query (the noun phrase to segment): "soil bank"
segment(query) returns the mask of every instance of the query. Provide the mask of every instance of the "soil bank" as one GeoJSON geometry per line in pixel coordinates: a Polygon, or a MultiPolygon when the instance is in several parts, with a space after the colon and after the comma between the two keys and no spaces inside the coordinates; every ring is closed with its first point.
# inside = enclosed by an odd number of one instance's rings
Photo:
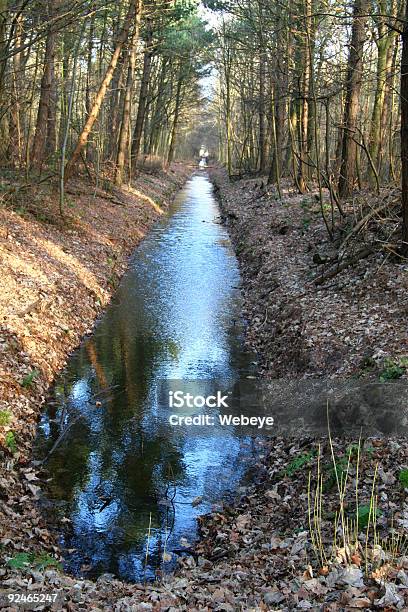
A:
{"type": "MultiPolygon", "coordinates": [[[[329,240],[320,212],[320,206],[315,192],[300,195],[288,186],[282,186],[282,199],[278,195],[275,187],[266,185],[267,179],[252,179],[230,182],[223,170],[211,172],[219,195],[224,215],[239,261],[244,282],[245,316],[248,322],[247,342],[258,355],[260,372],[271,378],[292,378],[324,376],[348,377],[367,373],[378,374],[392,362],[396,364],[408,354],[406,323],[408,308],[408,265],[406,261],[394,261],[388,252],[375,250],[352,266],[338,272],[332,262],[337,255],[338,241],[329,240]],[[314,282],[330,270],[337,271],[334,276],[321,283],[314,282]]],[[[350,242],[351,247],[357,252],[361,246],[350,242]]],[[[383,223],[382,231],[394,230],[383,223]]]]}

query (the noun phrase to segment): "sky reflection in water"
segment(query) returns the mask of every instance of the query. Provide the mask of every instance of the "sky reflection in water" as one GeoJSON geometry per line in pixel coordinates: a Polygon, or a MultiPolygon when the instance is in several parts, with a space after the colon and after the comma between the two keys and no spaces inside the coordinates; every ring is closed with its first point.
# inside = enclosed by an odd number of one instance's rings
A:
{"type": "Polygon", "coordinates": [[[168,215],[158,223],[136,251],[116,296],[95,332],[74,355],[55,385],[55,402],[48,405],[40,424],[37,442],[37,456],[45,457],[65,427],[70,427],[47,462],[51,480],[49,497],[58,513],[72,520],[72,533],[62,536],[67,549],[76,549],[66,555],[66,567],[74,573],[94,576],[108,571],[128,581],[154,577],[155,569],[161,565],[165,542],[167,551],[181,548],[180,537],[192,541],[196,532],[196,516],[206,511],[227,492],[234,490],[244,470],[245,442],[232,433],[201,438],[189,436],[180,428],[170,430],[156,400],[156,386],[161,379],[234,380],[249,363],[242,347],[238,267],[225,230],[217,221],[219,213],[208,178],[204,174],[194,176],[183,189],[168,215]],[[148,564],[145,568],[145,554],[150,516],[151,528],[148,564]],[[203,495],[203,503],[193,508],[191,501],[203,495]]]}

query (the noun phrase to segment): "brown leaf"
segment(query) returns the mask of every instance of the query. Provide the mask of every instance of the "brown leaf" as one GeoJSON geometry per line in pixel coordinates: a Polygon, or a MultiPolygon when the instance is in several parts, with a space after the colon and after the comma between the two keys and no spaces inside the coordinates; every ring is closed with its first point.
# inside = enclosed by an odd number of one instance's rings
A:
{"type": "Polygon", "coordinates": [[[361,566],[362,560],[359,554],[358,553],[354,553],[351,557],[351,562],[359,567],[361,566]]]}
{"type": "Polygon", "coordinates": [[[313,578],[313,569],[311,565],[308,565],[305,571],[302,576],[305,581],[309,580],[313,578]]]}
{"type": "Polygon", "coordinates": [[[355,608],[368,608],[371,606],[371,602],[369,598],[367,597],[361,597],[359,598],[355,598],[350,600],[348,604],[350,607],[355,608]]]}

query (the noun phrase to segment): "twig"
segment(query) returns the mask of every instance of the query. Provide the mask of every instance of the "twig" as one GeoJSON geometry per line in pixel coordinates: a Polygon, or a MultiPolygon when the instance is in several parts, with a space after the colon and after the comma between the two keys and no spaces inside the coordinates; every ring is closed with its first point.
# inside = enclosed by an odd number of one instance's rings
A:
{"type": "Polygon", "coordinates": [[[79,415],[79,416],[70,422],[67,426],[61,433],[54,444],[51,449],[46,456],[40,463],[41,464],[45,463],[49,458],[51,455],[55,450],[70,429],[75,424],[82,418],[84,418],[84,415],[79,415]]]}
{"type": "Polygon", "coordinates": [[[367,257],[375,251],[371,248],[365,248],[360,251],[353,257],[345,261],[337,266],[336,268],[317,278],[313,281],[315,285],[321,285],[327,280],[332,278],[345,269],[363,259],[367,257]]]}
{"type": "Polygon", "coordinates": [[[382,204],[376,208],[373,209],[360,220],[352,229],[343,241],[339,248],[339,251],[342,251],[347,242],[365,226],[370,220],[370,219],[390,206],[390,204],[387,200],[387,202],[382,204]]]}

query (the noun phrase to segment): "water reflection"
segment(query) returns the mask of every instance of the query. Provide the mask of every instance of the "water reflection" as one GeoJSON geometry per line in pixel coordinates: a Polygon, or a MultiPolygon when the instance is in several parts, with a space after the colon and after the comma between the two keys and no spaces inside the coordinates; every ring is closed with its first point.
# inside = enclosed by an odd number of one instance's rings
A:
{"type": "Polygon", "coordinates": [[[72,529],[63,537],[67,550],[67,566],[71,572],[94,576],[107,571],[129,580],[152,576],[162,562],[163,551],[179,550],[182,535],[191,541],[196,529],[196,515],[210,509],[213,502],[236,485],[242,473],[242,442],[231,434],[200,439],[190,438],[179,431],[170,431],[159,417],[155,390],[160,379],[212,379],[233,380],[247,367],[248,359],[242,349],[242,330],[240,321],[239,272],[226,232],[216,221],[219,213],[207,176],[201,175],[191,179],[173,206],[170,214],[158,224],[136,252],[115,299],[94,334],[74,355],[55,386],[55,401],[50,403],[41,421],[37,441],[37,456],[44,458],[51,477],[49,496],[58,512],[72,521],[72,529]],[[148,564],[144,567],[149,524],[150,528],[148,564]],[[203,496],[203,503],[195,508],[191,502],[198,496],[203,496]]]}

